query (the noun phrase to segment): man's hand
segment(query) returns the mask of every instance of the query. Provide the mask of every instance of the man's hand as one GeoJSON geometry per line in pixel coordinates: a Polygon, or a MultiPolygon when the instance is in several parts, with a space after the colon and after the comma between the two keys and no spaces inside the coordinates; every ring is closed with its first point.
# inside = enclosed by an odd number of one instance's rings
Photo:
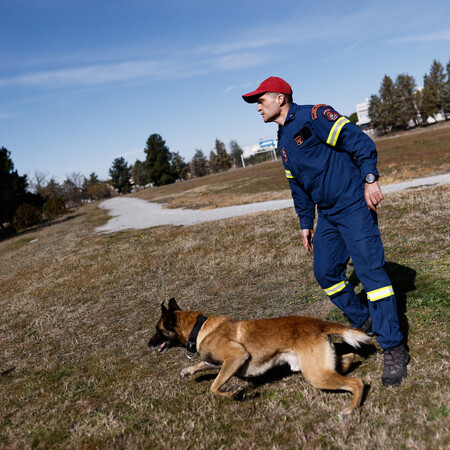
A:
{"type": "Polygon", "coordinates": [[[301,232],[301,236],[302,242],[304,246],[307,251],[311,251],[313,250],[313,246],[312,242],[314,235],[314,230],[312,229],[302,229],[301,232]]]}
{"type": "Polygon", "coordinates": [[[369,184],[370,183],[365,183],[365,187],[364,192],[366,202],[368,206],[371,210],[376,211],[377,206],[384,198],[379,185],[377,181],[373,183],[369,184]]]}

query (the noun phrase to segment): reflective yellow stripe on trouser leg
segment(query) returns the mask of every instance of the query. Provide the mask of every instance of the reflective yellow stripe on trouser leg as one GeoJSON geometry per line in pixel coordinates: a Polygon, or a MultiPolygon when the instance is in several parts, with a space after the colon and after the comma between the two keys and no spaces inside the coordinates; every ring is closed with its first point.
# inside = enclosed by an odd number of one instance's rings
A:
{"type": "Polygon", "coordinates": [[[348,284],[348,280],[344,280],[328,288],[324,289],[327,295],[331,296],[339,292],[345,288],[348,284]]]}
{"type": "Polygon", "coordinates": [[[392,285],[390,285],[379,289],[368,292],[367,291],[367,296],[370,301],[375,301],[383,299],[394,295],[394,293],[392,285]]]}
{"type": "Polygon", "coordinates": [[[376,289],[367,293],[367,298],[372,302],[383,299],[384,298],[390,297],[394,294],[394,290],[391,285],[380,288],[381,289],[376,289]]]}

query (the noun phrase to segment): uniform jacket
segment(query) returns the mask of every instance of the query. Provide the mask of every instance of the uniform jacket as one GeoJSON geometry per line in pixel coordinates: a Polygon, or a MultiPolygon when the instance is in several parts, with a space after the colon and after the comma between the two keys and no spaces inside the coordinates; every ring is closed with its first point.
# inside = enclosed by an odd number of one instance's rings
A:
{"type": "Polygon", "coordinates": [[[327,105],[298,105],[292,102],[285,123],[278,129],[278,149],[281,155],[292,193],[295,208],[300,220],[301,229],[313,228],[315,213],[315,205],[317,205],[319,215],[334,214],[364,197],[364,178],[369,172],[378,175],[376,167],[377,159],[376,147],[372,140],[346,118],[327,105]]]}

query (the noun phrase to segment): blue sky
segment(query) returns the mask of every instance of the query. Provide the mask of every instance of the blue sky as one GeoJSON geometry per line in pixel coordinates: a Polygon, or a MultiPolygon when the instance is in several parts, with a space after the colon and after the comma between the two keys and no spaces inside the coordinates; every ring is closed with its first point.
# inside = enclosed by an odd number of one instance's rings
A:
{"type": "Polygon", "coordinates": [[[0,145],[8,148],[17,171],[31,178],[36,170],[62,182],[72,172],[87,176],[93,171],[105,180],[114,159],[122,155],[130,164],[143,159],[146,140],[153,132],[161,135],[172,152],[178,151],[188,162],[198,148],[208,156],[217,137],[228,145],[232,138],[244,146],[275,137],[277,125],[263,123],[254,105],[245,104],[240,95],[256,88],[260,81],[270,76],[280,76],[292,85],[296,102],[305,104],[328,103],[345,115],[353,114],[356,105],[378,91],[383,76],[388,73],[394,80],[399,73],[411,74],[420,86],[434,59],[446,65],[450,58],[450,3],[440,0],[332,2],[328,1],[204,0],[107,0],[0,0],[0,145]]]}

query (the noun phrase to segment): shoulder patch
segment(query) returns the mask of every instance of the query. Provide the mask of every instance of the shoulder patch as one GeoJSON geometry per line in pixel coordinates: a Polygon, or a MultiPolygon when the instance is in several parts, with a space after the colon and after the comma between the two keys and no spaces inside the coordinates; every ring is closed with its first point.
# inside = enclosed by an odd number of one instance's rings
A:
{"type": "Polygon", "coordinates": [[[317,118],[317,111],[320,107],[327,106],[326,104],[317,104],[312,108],[311,113],[312,120],[316,120],[317,118]]]}
{"type": "Polygon", "coordinates": [[[322,112],[323,116],[327,118],[327,120],[331,121],[332,122],[336,121],[339,117],[341,115],[332,109],[333,108],[328,107],[322,112]]]}

